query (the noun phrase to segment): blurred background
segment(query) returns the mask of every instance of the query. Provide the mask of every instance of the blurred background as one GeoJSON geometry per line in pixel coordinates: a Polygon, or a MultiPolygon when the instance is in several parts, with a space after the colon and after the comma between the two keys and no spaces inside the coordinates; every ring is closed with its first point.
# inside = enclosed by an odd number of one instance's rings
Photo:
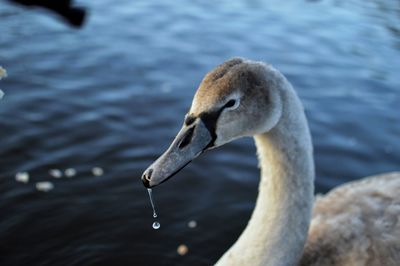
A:
{"type": "Polygon", "coordinates": [[[161,228],[152,230],[153,217],[147,193],[140,180],[143,170],[166,149],[180,127],[197,86],[207,71],[231,57],[238,56],[269,62],[284,73],[297,90],[306,108],[314,142],[317,177],[316,192],[322,193],[342,183],[369,175],[400,169],[400,2],[396,0],[264,1],[259,0],[215,1],[137,1],[120,0],[74,1],[82,9],[77,18],[70,19],[68,14],[46,8],[28,7],[8,1],[0,0],[0,65],[7,69],[8,77],[0,82],[5,97],[0,102],[0,265],[212,265],[236,239],[244,228],[254,206],[259,178],[253,139],[243,139],[207,153],[188,166],[172,180],[153,190],[161,228]],[[36,185],[46,181],[48,192],[36,185]],[[185,245],[185,252],[176,252],[179,245],[185,245]]]}

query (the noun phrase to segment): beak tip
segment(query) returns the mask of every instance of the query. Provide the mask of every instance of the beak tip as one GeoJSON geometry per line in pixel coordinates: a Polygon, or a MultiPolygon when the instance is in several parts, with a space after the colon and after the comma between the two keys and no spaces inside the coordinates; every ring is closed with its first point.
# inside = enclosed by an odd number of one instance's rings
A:
{"type": "Polygon", "coordinates": [[[151,178],[153,171],[151,168],[149,169],[147,169],[143,174],[141,178],[141,179],[143,183],[146,188],[150,188],[152,187],[150,183],[151,183],[151,178]]]}
{"type": "Polygon", "coordinates": [[[142,181],[144,186],[147,188],[151,188],[150,183],[150,182],[142,177],[142,181]]]}

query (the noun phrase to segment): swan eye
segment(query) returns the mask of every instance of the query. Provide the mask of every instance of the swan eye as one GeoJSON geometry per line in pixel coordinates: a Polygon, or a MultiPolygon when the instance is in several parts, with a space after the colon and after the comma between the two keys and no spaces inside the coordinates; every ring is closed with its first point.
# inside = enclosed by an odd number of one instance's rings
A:
{"type": "Polygon", "coordinates": [[[239,105],[239,100],[233,99],[229,100],[224,106],[224,110],[225,108],[228,109],[232,109],[230,110],[236,109],[239,105]]]}

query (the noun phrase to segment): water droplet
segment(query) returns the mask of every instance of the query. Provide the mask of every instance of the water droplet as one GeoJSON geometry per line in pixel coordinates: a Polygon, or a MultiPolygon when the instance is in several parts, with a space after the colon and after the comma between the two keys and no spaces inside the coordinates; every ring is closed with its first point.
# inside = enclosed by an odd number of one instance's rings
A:
{"type": "MultiPolygon", "coordinates": [[[[153,203],[152,189],[148,188],[147,191],[148,189],[148,193],[150,200],[150,202],[152,207],[153,213],[153,217],[156,218],[157,218],[157,214],[155,208],[154,201],[153,203]]],[[[152,225],[153,229],[157,229],[156,230],[160,228],[160,223],[156,221],[152,223],[154,224],[152,225]]]]}
{"type": "Polygon", "coordinates": [[[153,217],[156,218],[157,216],[155,208],[155,205],[153,199],[152,193],[152,189],[149,188],[147,189],[150,200],[151,205],[152,207],[153,213],[153,217]]]}
{"type": "Polygon", "coordinates": [[[156,230],[160,228],[160,223],[156,221],[155,221],[152,226],[154,230],[155,229],[156,230]]]}

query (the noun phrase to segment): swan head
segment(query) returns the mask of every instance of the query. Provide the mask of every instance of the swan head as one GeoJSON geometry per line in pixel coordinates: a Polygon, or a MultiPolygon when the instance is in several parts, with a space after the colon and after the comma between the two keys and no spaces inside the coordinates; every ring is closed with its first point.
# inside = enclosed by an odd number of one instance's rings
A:
{"type": "Polygon", "coordinates": [[[233,58],[218,66],[205,75],[195,95],[189,111],[185,117],[183,126],[168,149],[151,165],[145,171],[142,176],[142,181],[146,187],[153,187],[169,179],[199,155],[209,149],[215,148],[240,137],[257,135],[271,130],[278,122],[281,116],[282,109],[281,92],[285,80],[279,72],[270,66],[263,63],[237,58],[233,58]]]}

